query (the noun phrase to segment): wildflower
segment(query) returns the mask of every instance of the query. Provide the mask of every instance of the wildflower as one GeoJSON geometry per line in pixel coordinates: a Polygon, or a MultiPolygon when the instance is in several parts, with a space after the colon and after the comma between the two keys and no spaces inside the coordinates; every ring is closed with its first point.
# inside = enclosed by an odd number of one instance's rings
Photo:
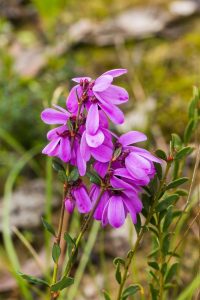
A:
{"type": "Polygon", "coordinates": [[[78,180],[74,186],[70,189],[70,195],[67,195],[66,199],[65,200],[65,206],[66,210],[70,213],[72,213],[76,205],[78,210],[81,213],[87,213],[91,210],[92,206],[91,201],[86,188],[82,181],[78,180]]]}
{"type": "Polygon", "coordinates": [[[114,69],[116,70],[111,70],[104,73],[99,77],[95,80],[93,80],[89,77],[83,77],[75,78],[72,80],[78,83],[75,87],[73,87],[67,99],[67,107],[70,111],[74,113],[78,111],[78,104],[83,103],[88,111],[88,115],[86,127],[88,132],[93,133],[98,127],[98,113],[99,109],[103,110],[113,123],[118,124],[122,124],[124,121],[124,116],[121,110],[116,105],[122,104],[128,101],[128,94],[125,89],[112,84],[113,78],[122,75],[128,71],[124,69],[114,69]],[[89,125],[93,124],[94,127],[89,125]],[[95,119],[95,125],[93,123],[95,119]]]}

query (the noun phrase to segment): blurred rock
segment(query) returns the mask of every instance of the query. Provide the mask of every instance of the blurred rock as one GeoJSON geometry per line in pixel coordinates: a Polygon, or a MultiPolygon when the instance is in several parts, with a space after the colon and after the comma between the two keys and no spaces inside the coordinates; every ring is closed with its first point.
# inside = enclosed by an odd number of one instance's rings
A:
{"type": "MultiPolygon", "coordinates": [[[[44,213],[45,195],[45,182],[41,179],[35,179],[37,180],[32,180],[23,185],[13,192],[11,201],[10,216],[10,227],[14,226],[25,229],[33,228],[38,227],[41,223],[41,217],[44,213]]],[[[2,208],[3,204],[0,198],[0,231],[2,231],[2,208]]],[[[59,203],[59,197],[55,195],[53,198],[53,207],[57,206],[59,203]]]]}
{"type": "Polygon", "coordinates": [[[157,7],[143,7],[135,9],[130,9],[120,14],[111,20],[104,21],[96,30],[95,28],[92,36],[95,42],[99,45],[106,45],[115,43],[116,39],[144,38],[152,35],[161,31],[165,27],[166,23],[170,21],[170,16],[168,12],[161,9],[157,7]]]}
{"type": "Polygon", "coordinates": [[[170,4],[169,7],[169,11],[173,14],[179,16],[189,16],[195,13],[199,9],[199,5],[200,5],[199,1],[191,0],[184,0],[182,1],[178,0],[180,1],[175,1],[170,4]]]}

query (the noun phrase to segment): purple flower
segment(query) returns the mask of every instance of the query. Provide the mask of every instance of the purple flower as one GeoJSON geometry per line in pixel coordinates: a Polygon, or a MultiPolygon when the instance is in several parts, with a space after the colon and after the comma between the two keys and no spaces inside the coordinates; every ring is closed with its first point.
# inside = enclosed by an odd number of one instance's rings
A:
{"type": "Polygon", "coordinates": [[[103,110],[113,123],[118,124],[122,124],[124,121],[124,116],[121,110],[116,106],[127,102],[129,97],[127,92],[125,89],[112,84],[113,78],[122,75],[128,71],[125,69],[114,69],[116,70],[111,70],[103,74],[95,80],[93,80],[89,77],[82,77],[72,79],[79,84],[73,87],[67,99],[67,107],[70,111],[74,113],[78,111],[78,104],[77,95],[88,111],[88,115],[86,127],[87,133],[91,134],[93,135],[98,128],[98,111],[99,109],[103,110]]]}
{"type": "Polygon", "coordinates": [[[67,195],[66,199],[65,200],[65,206],[66,210],[70,213],[72,213],[76,205],[78,210],[81,213],[87,213],[91,210],[92,206],[92,204],[86,188],[84,184],[82,182],[78,182],[76,186],[72,187],[70,191],[70,195],[67,195]]]}
{"type": "Polygon", "coordinates": [[[135,180],[139,185],[145,185],[149,183],[150,179],[154,177],[155,173],[155,168],[153,162],[160,163],[162,161],[151,154],[151,153],[144,149],[138,147],[130,146],[131,144],[139,142],[146,140],[146,136],[142,133],[137,131],[131,131],[125,134],[124,134],[119,138],[117,143],[119,148],[120,146],[122,151],[120,156],[121,162],[122,167],[115,170],[115,175],[123,177],[131,180],[131,178],[135,180]]]}
{"type": "Polygon", "coordinates": [[[50,108],[46,109],[42,112],[41,117],[44,122],[48,124],[64,124],[59,127],[55,128],[51,130],[47,133],[47,139],[50,141],[47,146],[43,149],[42,153],[50,156],[54,156],[58,157],[65,162],[69,162],[73,165],[77,166],[79,170],[81,176],[85,175],[86,169],[86,163],[83,159],[80,153],[80,141],[82,134],[84,130],[83,126],[80,126],[76,132],[72,131],[68,128],[67,121],[71,120],[72,124],[76,119],[76,117],[71,115],[64,109],[58,106],[55,107],[61,111],[59,111],[50,108]]]}
{"type": "MultiPolygon", "coordinates": [[[[113,227],[117,228],[123,225],[126,217],[128,213],[129,213],[134,224],[137,222],[137,213],[141,212],[142,208],[142,203],[134,189],[131,189],[131,186],[125,188],[123,184],[121,184],[120,179],[119,182],[112,182],[114,186],[112,190],[105,191],[101,198],[94,215],[94,219],[101,221],[103,226],[105,226],[109,223],[113,227]],[[113,189],[116,188],[116,190],[113,189]]],[[[90,196],[95,204],[100,191],[100,187],[94,184],[91,189],[90,196]]]]}

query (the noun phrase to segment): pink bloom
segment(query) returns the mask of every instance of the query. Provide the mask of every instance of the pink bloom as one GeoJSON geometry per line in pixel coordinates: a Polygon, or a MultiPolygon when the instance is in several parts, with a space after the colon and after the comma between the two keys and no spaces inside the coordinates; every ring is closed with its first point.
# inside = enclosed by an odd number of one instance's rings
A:
{"type": "Polygon", "coordinates": [[[128,101],[128,94],[125,89],[112,84],[113,79],[127,72],[127,69],[114,69],[106,72],[99,77],[95,80],[93,80],[89,77],[82,77],[72,79],[79,84],[73,87],[67,99],[67,106],[70,112],[77,112],[78,108],[77,94],[83,102],[85,106],[88,111],[88,120],[86,125],[87,131],[93,134],[98,127],[98,109],[103,110],[113,123],[118,124],[122,124],[124,121],[124,116],[121,110],[116,105],[122,104],[128,101]],[[93,129],[91,125],[94,121],[94,115],[96,120],[93,129]]]}
{"type": "Polygon", "coordinates": [[[91,210],[92,206],[91,201],[86,188],[84,184],[82,182],[78,182],[76,186],[72,187],[70,192],[70,196],[67,196],[65,200],[65,206],[66,210],[70,213],[72,213],[76,205],[78,210],[81,213],[87,213],[91,210]]]}

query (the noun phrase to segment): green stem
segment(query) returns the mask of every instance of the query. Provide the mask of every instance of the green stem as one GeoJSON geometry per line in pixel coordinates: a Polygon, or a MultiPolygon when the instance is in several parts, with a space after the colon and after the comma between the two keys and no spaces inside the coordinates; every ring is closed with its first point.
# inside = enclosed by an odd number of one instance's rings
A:
{"type": "MultiPolygon", "coordinates": [[[[66,195],[67,187],[66,183],[65,185],[64,183],[63,190],[63,197],[61,209],[59,223],[58,232],[56,237],[55,242],[59,247],[60,245],[61,237],[63,224],[65,208],[64,203],[66,195]]],[[[58,259],[58,261],[54,263],[54,266],[52,280],[52,284],[55,284],[57,280],[58,271],[59,261],[58,259]]],[[[53,295],[51,294],[52,299],[56,299],[57,297],[56,293],[55,295],[53,295]]]]}
{"type": "Polygon", "coordinates": [[[144,234],[146,230],[146,226],[147,226],[154,213],[155,208],[159,200],[162,189],[167,177],[171,164],[171,162],[168,162],[166,168],[164,176],[160,183],[159,189],[155,198],[153,204],[147,217],[145,223],[142,228],[139,234],[136,242],[135,245],[132,250],[128,253],[126,262],[125,263],[125,268],[121,283],[119,288],[117,300],[120,300],[123,292],[124,286],[125,285],[128,273],[132,260],[137,249],[144,234]]]}
{"type": "Polygon", "coordinates": [[[98,197],[88,217],[83,225],[83,226],[76,240],[75,246],[72,250],[72,252],[66,267],[65,269],[64,276],[68,277],[70,273],[73,265],[74,260],[76,253],[77,250],[80,244],[81,240],[87,229],[92,219],[96,209],[102,196],[104,192],[104,188],[102,188],[98,197]]]}

